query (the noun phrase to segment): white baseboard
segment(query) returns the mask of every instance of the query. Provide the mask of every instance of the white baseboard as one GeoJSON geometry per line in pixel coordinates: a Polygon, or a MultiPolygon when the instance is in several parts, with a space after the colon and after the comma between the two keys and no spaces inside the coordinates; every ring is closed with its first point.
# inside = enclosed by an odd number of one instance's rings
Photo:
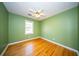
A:
{"type": "Polygon", "coordinates": [[[0,55],[1,56],[3,56],[7,49],[9,45],[7,43],[7,45],[4,49],[0,55]]]}
{"type": "Polygon", "coordinates": [[[79,51],[75,49],[69,47],[56,42],[49,40],[43,37],[40,37],[43,39],[48,41],[52,43],[54,43],[58,45],[68,49],[77,53],[78,57],[79,55],[79,51]]]}
{"type": "Polygon", "coordinates": [[[0,55],[1,56],[3,56],[9,46],[12,45],[19,43],[26,41],[27,41],[31,40],[36,39],[41,37],[34,37],[36,38],[31,38],[22,40],[20,41],[7,44],[7,45],[4,49],[0,55]]]}
{"type": "Polygon", "coordinates": [[[13,45],[19,43],[26,41],[36,39],[41,37],[34,37],[36,38],[31,38],[22,40],[17,42],[10,43],[7,45],[13,45]]]}
{"type": "Polygon", "coordinates": [[[6,51],[8,47],[8,46],[13,45],[19,43],[26,41],[33,40],[34,39],[41,38],[48,41],[52,43],[54,43],[58,45],[68,49],[77,53],[78,57],[79,55],[79,51],[77,50],[66,46],[53,41],[47,39],[43,37],[37,37],[33,38],[25,39],[24,40],[16,42],[10,43],[7,45],[1,54],[2,57],[6,51]]]}

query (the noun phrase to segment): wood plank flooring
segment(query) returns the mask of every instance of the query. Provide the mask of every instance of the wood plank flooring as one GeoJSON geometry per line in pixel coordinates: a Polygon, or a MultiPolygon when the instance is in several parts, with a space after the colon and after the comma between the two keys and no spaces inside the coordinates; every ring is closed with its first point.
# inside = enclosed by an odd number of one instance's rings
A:
{"type": "Polygon", "coordinates": [[[12,45],[10,45],[4,55],[5,56],[74,56],[78,55],[74,52],[60,46],[53,43],[52,43],[40,38],[32,40],[31,40],[20,43],[12,45]]]}

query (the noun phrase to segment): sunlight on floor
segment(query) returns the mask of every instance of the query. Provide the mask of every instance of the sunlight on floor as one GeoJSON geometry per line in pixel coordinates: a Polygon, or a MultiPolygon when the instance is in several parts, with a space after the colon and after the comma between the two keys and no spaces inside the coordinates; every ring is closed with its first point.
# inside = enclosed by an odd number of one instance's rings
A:
{"type": "Polygon", "coordinates": [[[26,48],[26,55],[32,55],[33,51],[33,44],[28,44],[28,46],[26,48]],[[27,53],[28,52],[30,53],[27,53]]]}

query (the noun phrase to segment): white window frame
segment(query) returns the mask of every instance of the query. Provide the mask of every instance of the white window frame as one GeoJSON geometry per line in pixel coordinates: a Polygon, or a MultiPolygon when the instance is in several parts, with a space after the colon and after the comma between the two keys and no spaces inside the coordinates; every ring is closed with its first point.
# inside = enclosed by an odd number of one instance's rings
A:
{"type": "Polygon", "coordinates": [[[34,33],[33,29],[34,25],[33,21],[27,20],[25,20],[25,34],[33,34],[34,33]]]}

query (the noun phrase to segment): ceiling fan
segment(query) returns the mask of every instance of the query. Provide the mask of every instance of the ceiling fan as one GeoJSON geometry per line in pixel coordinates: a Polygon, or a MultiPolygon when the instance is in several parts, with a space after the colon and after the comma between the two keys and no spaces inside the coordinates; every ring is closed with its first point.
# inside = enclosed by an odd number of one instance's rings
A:
{"type": "Polygon", "coordinates": [[[44,16],[43,10],[41,9],[37,10],[29,9],[29,12],[31,12],[27,15],[33,16],[37,18],[40,18],[38,17],[44,16]]]}

